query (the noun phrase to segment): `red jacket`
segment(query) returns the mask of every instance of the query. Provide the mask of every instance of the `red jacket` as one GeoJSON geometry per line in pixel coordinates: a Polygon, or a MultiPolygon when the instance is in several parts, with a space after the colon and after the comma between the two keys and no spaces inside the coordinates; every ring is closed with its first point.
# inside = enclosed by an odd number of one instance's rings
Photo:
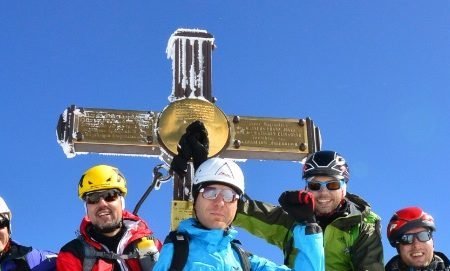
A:
{"type": "MultiPolygon", "coordinates": [[[[126,228],[126,231],[119,243],[118,250],[118,254],[129,254],[135,250],[137,241],[145,237],[149,237],[154,240],[155,244],[160,251],[162,244],[158,239],[153,237],[153,233],[144,221],[137,216],[127,211],[123,211],[123,223],[126,228]]],[[[57,270],[62,271],[82,271],[84,258],[85,244],[78,237],[63,246],[60,251],[57,260],[57,270]]],[[[108,252],[101,244],[90,237],[87,231],[88,227],[92,225],[86,215],[80,224],[80,230],[81,238],[88,244],[98,250],[108,252]]],[[[114,271],[115,260],[103,258],[96,258],[92,271],[114,271]]],[[[139,260],[140,259],[135,258],[122,260],[129,271],[142,271],[139,260]]]]}

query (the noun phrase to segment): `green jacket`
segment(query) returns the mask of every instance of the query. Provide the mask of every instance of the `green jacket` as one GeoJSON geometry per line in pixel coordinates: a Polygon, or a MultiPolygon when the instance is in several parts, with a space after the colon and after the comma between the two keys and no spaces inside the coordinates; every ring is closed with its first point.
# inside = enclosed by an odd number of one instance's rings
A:
{"type": "MultiPolygon", "coordinates": [[[[337,218],[328,225],[324,232],[324,240],[326,271],[361,271],[365,270],[374,271],[384,271],[383,256],[383,250],[381,240],[381,231],[380,217],[370,210],[370,205],[358,196],[347,193],[346,199],[349,205],[349,212],[346,216],[337,218]]],[[[239,204],[236,218],[232,225],[241,227],[253,234],[264,239],[268,242],[281,248],[285,256],[285,263],[292,267],[293,259],[297,253],[292,245],[292,230],[295,220],[285,212],[281,207],[254,200],[249,200],[244,203],[239,204]]]]}

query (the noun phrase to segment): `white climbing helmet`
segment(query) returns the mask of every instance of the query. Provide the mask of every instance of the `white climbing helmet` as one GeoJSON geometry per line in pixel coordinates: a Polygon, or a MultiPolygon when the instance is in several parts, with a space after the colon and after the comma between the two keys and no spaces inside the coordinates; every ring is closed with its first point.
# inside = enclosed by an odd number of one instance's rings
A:
{"type": "Polygon", "coordinates": [[[7,225],[9,233],[11,234],[11,219],[12,215],[10,210],[6,203],[2,197],[0,197],[0,214],[1,214],[6,216],[9,222],[8,227],[7,225]]]}
{"type": "Polygon", "coordinates": [[[11,220],[11,212],[9,208],[6,203],[2,197],[0,197],[0,214],[6,214],[9,220],[11,220]]]}
{"type": "Polygon", "coordinates": [[[235,188],[239,194],[243,194],[245,190],[244,176],[242,171],[238,165],[233,161],[229,159],[219,158],[210,158],[201,164],[194,175],[193,186],[199,186],[204,183],[211,182],[218,183],[222,183],[226,185],[230,185],[235,188]]]}

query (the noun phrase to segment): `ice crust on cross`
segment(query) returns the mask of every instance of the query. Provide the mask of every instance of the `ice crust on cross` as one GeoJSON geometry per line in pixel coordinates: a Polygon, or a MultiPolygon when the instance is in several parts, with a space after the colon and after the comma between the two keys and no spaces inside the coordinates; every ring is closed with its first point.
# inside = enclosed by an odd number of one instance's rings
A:
{"type": "Polygon", "coordinates": [[[207,34],[207,30],[195,29],[188,29],[180,28],[173,33],[169,39],[166,50],[167,58],[172,60],[172,69],[173,73],[172,84],[172,94],[168,97],[169,103],[186,97],[178,98],[175,95],[175,88],[176,82],[181,82],[181,86],[185,91],[188,85],[191,90],[192,90],[188,98],[204,98],[204,83],[203,81],[205,57],[203,50],[203,42],[207,41],[214,45],[214,38],[178,36],[179,34],[186,32],[207,34]],[[198,49],[197,60],[199,64],[199,69],[197,73],[195,70],[195,61],[191,62],[189,69],[187,69],[186,56],[188,45],[191,45],[192,49],[191,55],[196,55],[194,51],[194,44],[198,41],[198,49]],[[181,57],[180,59],[181,73],[175,75],[175,54],[176,56],[175,47],[176,49],[175,43],[179,40],[181,41],[181,45],[179,48],[181,57]],[[200,89],[200,95],[196,97],[194,93],[196,89],[200,89]],[[187,70],[189,74],[185,74],[187,70]]]}

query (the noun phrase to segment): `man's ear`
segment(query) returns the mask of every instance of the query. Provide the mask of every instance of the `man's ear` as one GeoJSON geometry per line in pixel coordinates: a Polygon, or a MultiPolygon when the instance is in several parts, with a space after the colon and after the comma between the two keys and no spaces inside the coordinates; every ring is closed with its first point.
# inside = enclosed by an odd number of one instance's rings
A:
{"type": "Polygon", "coordinates": [[[122,210],[125,210],[125,200],[123,196],[120,196],[122,206],[122,210]]]}
{"type": "Polygon", "coordinates": [[[344,181],[344,183],[341,188],[342,190],[342,197],[343,199],[346,195],[347,191],[347,185],[344,181]]]}

